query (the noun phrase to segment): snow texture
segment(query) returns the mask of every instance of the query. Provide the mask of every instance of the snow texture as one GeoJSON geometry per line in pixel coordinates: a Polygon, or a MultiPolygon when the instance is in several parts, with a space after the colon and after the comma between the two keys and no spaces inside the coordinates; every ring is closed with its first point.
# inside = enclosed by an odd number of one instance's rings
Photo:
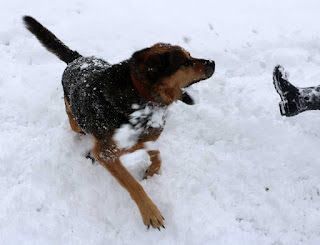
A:
{"type": "Polygon", "coordinates": [[[0,13],[0,180],[0,244],[10,245],[67,244],[111,244],[220,245],[225,244],[320,245],[320,111],[308,111],[291,118],[281,117],[278,108],[279,97],[273,86],[272,70],[279,63],[290,73],[290,82],[298,87],[310,87],[320,84],[320,32],[319,17],[320,2],[316,0],[255,1],[251,0],[201,1],[128,1],[73,0],[67,1],[14,0],[2,2],[0,13]],[[36,18],[72,49],[83,55],[101,57],[112,64],[128,59],[133,52],[160,42],[165,42],[180,45],[197,58],[213,59],[216,63],[216,72],[211,78],[194,85],[190,94],[200,99],[193,107],[177,102],[170,107],[164,130],[158,141],[163,163],[160,174],[142,181],[143,174],[150,162],[146,153],[141,151],[122,157],[123,163],[144,188],[164,216],[166,229],[160,231],[144,227],[138,208],[130,196],[102,166],[93,164],[85,157],[93,146],[92,137],[77,135],[71,131],[65,111],[61,78],[65,64],[44,49],[35,38],[23,26],[21,17],[27,14],[36,18]]]}
{"type": "Polygon", "coordinates": [[[167,114],[167,106],[158,106],[153,103],[148,103],[142,108],[135,104],[131,107],[136,110],[129,115],[129,124],[124,124],[117,130],[113,138],[117,143],[118,148],[128,148],[132,147],[136,144],[140,137],[144,132],[147,133],[149,128],[160,129],[161,131],[164,126],[167,114]]]}

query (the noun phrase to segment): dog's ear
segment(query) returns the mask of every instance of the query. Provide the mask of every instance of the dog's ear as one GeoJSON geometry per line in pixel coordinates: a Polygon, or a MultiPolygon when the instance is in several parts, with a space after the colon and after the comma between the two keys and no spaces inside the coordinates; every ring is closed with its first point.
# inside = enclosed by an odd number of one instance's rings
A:
{"type": "Polygon", "coordinates": [[[181,96],[180,100],[186,104],[190,105],[194,105],[195,104],[193,99],[192,98],[188,93],[184,91],[181,96]]]}
{"type": "Polygon", "coordinates": [[[147,69],[146,74],[147,77],[150,82],[153,83],[157,82],[160,78],[167,77],[175,73],[184,62],[185,62],[186,58],[184,54],[179,50],[171,50],[171,51],[160,53],[156,53],[156,52],[150,55],[145,61],[145,65],[147,69]]]}
{"type": "Polygon", "coordinates": [[[145,71],[146,77],[149,81],[151,83],[156,83],[161,77],[165,76],[166,71],[170,64],[169,61],[169,53],[164,53],[160,54],[158,53],[154,53],[149,56],[145,61],[144,65],[146,70],[145,71]]]}
{"type": "Polygon", "coordinates": [[[169,76],[175,73],[184,62],[185,62],[186,58],[181,50],[176,50],[160,51],[154,50],[155,48],[149,48],[136,52],[132,57],[137,67],[139,67],[140,72],[144,74],[148,81],[153,84],[160,80],[161,78],[169,76]]]}
{"type": "Polygon", "coordinates": [[[156,82],[158,80],[159,76],[164,69],[165,63],[165,61],[163,62],[164,64],[162,64],[162,60],[164,60],[165,59],[161,59],[161,55],[156,53],[151,55],[146,60],[144,66],[145,64],[146,72],[146,76],[148,80],[152,83],[156,82]]]}
{"type": "Polygon", "coordinates": [[[151,49],[149,48],[144,48],[146,49],[141,49],[143,50],[138,51],[133,54],[131,59],[133,60],[137,68],[138,67],[139,67],[144,61],[145,60],[149,50],[151,49]]]}
{"type": "Polygon", "coordinates": [[[166,53],[162,53],[162,54],[154,52],[150,52],[150,48],[148,48],[137,52],[133,54],[132,59],[133,59],[136,66],[139,70],[141,74],[143,74],[151,84],[157,82],[160,77],[164,72],[166,68],[169,64],[169,58],[167,54],[166,53]]]}

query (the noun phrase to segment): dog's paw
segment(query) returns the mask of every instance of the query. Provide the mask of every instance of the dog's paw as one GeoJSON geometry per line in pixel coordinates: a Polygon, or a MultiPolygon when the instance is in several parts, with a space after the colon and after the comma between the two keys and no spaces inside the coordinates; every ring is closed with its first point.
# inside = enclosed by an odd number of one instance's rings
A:
{"type": "Polygon", "coordinates": [[[160,227],[165,228],[164,223],[164,219],[162,215],[156,206],[151,201],[151,203],[143,208],[143,210],[141,210],[142,218],[144,223],[147,227],[149,229],[151,225],[153,228],[157,228],[160,232],[160,227]]]}
{"type": "Polygon", "coordinates": [[[154,174],[158,174],[160,167],[155,167],[151,165],[145,172],[143,179],[147,179],[148,177],[152,177],[154,174]]]}
{"type": "Polygon", "coordinates": [[[149,169],[147,169],[144,174],[144,175],[143,179],[147,179],[150,175],[150,177],[153,176],[149,174],[149,169]]]}
{"type": "Polygon", "coordinates": [[[86,158],[91,160],[93,165],[97,164],[97,161],[96,160],[92,155],[91,151],[87,153],[89,154],[86,155],[86,158]]]}

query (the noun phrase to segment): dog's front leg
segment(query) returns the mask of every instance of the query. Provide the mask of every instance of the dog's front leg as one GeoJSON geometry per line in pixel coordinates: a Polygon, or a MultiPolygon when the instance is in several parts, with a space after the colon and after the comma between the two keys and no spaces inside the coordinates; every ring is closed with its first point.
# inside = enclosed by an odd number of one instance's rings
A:
{"type": "Polygon", "coordinates": [[[150,175],[150,177],[159,172],[161,166],[161,162],[160,151],[158,150],[150,150],[149,152],[148,150],[149,157],[150,155],[151,164],[147,170],[146,171],[144,177],[144,179],[147,179],[150,175]]]}
{"type": "Polygon", "coordinates": [[[156,206],[148,196],[145,192],[143,188],[133,177],[120,162],[121,151],[113,145],[102,143],[97,141],[94,147],[93,152],[94,157],[99,161],[101,165],[107,169],[117,180],[130,194],[132,198],[136,203],[139,209],[142,216],[143,221],[145,225],[160,229],[161,226],[164,227],[163,217],[160,212],[156,206]]]}

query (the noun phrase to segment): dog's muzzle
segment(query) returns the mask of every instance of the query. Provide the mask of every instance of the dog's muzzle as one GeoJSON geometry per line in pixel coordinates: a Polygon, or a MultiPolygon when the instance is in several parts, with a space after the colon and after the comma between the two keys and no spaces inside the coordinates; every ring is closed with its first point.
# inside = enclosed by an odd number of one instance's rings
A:
{"type": "Polygon", "coordinates": [[[204,62],[204,64],[206,68],[206,75],[209,77],[211,77],[213,74],[215,70],[215,62],[212,60],[208,60],[204,62]]]}

